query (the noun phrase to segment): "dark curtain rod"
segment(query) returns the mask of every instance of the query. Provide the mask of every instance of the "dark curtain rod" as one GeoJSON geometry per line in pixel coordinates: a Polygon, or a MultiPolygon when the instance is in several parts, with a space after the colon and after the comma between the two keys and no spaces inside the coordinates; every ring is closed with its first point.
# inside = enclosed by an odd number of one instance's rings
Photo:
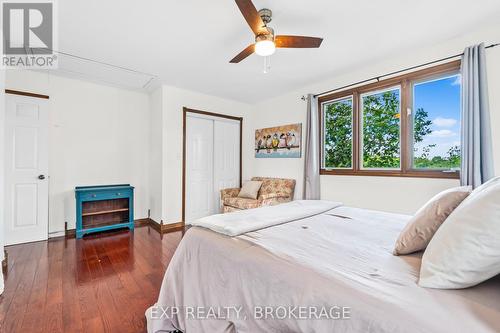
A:
{"type": "MultiPolygon", "coordinates": [[[[422,67],[449,60],[462,56],[464,55],[463,51],[462,53],[450,56],[440,59],[432,61],[418,65],[406,68],[388,73],[360,81],[337,88],[313,95],[315,98],[320,96],[342,90],[365,83],[376,80],[378,81],[382,78],[393,75],[408,71],[422,67]]],[[[485,49],[493,48],[500,45],[500,43],[497,43],[486,46],[485,49]]],[[[304,100],[307,98],[303,95],[302,98],[304,100]]]]}

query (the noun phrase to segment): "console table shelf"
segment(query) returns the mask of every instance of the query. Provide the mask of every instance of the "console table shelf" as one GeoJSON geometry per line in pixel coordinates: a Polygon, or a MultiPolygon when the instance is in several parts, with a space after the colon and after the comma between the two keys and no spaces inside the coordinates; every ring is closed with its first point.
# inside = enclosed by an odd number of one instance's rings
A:
{"type": "Polygon", "coordinates": [[[128,228],[132,231],[134,227],[133,202],[134,187],[129,184],[123,184],[121,185],[87,186],[75,188],[77,218],[76,233],[77,238],[81,238],[86,234],[102,231],[120,228],[128,228]]]}
{"type": "Polygon", "coordinates": [[[89,216],[96,215],[107,214],[119,212],[129,211],[129,209],[128,208],[124,208],[122,209],[108,210],[104,211],[92,212],[86,213],[82,213],[82,216],[89,216]]]}

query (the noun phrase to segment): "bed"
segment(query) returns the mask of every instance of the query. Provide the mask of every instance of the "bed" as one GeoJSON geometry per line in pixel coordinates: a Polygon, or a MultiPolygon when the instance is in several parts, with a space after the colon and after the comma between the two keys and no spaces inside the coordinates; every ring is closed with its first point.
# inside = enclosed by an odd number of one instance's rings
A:
{"type": "Polygon", "coordinates": [[[339,206],[322,213],[271,226],[232,237],[201,227],[190,228],[181,242],[166,272],[157,304],[147,310],[148,332],[166,332],[179,329],[185,332],[430,332],[500,332],[500,279],[496,277],[475,287],[462,290],[441,290],[421,288],[417,284],[422,253],[404,256],[392,256],[395,240],[410,216],[339,206]],[[201,309],[196,315],[186,316],[186,310],[201,309]],[[217,318],[206,315],[218,309],[217,318]],[[318,316],[318,311],[330,311],[326,316],[318,316]],[[332,309],[342,314],[336,317],[332,315],[332,309]]]}

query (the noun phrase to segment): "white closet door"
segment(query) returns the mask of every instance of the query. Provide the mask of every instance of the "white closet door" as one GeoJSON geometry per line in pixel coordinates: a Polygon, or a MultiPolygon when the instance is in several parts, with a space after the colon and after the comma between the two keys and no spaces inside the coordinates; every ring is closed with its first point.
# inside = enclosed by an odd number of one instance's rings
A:
{"type": "Polygon", "coordinates": [[[192,116],[188,116],[186,120],[186,199],[186,221],[191,221],[198,218],[214,214],[213,177],[213,120],[196,117],[192,116]]]}
{"type": "Polygon", "coordinates": [[[221,205],[220,198],[220,189],[239,187],[240,183],[240,122],[232,120],[214,120],[214,191],[213,195],[215,199],[215,205],[217,212],[220,212],[221,205]]]}

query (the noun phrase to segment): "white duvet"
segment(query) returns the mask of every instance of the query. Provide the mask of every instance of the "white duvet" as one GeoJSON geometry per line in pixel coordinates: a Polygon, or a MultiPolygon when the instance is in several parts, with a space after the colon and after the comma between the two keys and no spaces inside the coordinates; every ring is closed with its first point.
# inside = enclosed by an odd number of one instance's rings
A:
{"type": "Polygon", "coordinates": [[[159,307],[183,309],[197,307],[204,309],[240,307],[245,317],[234,316],[214,318],[191,318],[181,314],[159,317],[158,307],[148,309],[148,332],[167,332],[178,328],[187,333],[222,332],[237,333],[302,333],[320,332],[385,333],[500,332],[500,278],[493,279],[473,288],[462,290],[438,290],[422,288],[417,285],[422,254],[403,256],[392,256],[395,239],[410,217],[342,206],[317,215],[232,237],[217,233],[204,228],[194,227],[187,231],[168,267],[157,302],[159,307]],[[349,318],[333,319],[257,318],[254,310],[260,306],[320,307],[345,307],[349,309],[349,318]]]}

